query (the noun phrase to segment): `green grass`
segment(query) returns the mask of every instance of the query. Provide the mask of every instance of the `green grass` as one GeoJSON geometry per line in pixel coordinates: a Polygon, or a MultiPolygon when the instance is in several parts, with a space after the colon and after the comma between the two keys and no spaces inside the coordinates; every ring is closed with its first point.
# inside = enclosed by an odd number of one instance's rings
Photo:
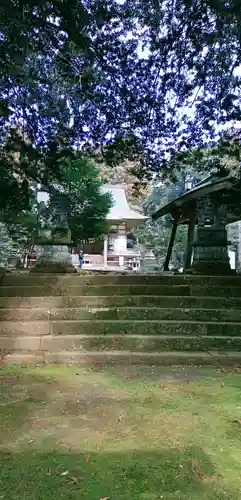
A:
{"type": "Polygon", "coordinates": [[[0,500],[97,500],[108,497],[112,500],[215,500],[240,500],[241,482],[241,425],[233,420],[241,419],[241,375],[235,372],[218,373],[212,369],[198,371],[209,376],[199,381],[165,381],[162,370],[149,368],[126,370],[121,368],[101,370],[87,370],[74,367],[46,367],[37,369],[9,368],[0,370],[0,500]]]}

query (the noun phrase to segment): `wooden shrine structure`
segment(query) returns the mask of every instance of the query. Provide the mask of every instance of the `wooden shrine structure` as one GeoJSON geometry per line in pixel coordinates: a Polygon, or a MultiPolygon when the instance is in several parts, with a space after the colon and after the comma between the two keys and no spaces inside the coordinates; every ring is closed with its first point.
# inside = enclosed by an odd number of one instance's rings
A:
{"type": "Polygon", "coordinates": [[[184,265],[184,271],[194,272],[201,274],[227,274],[233,272],[230,267],[228,252],[228,243],[226,225],[232,222],[235,222],[241,219],[241,181],[224,171],[223,175],[213,175],[202,181],[179,197],[173,200],[152,214],[152,219],[154,220],[165,215],[170,215],[172,219],[172,230],[164,266],[164,270],[168,271],[177,229],[179,224],[188,224],[188,229],[187,242],[184,265]]]}

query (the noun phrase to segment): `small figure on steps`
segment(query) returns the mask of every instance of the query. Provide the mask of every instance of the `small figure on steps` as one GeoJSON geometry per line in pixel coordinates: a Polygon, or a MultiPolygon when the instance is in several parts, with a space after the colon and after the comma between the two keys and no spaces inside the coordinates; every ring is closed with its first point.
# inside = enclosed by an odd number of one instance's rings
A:
{"type": "Polygon", "coordinates": [[[83,250],[80,250],[79,255],[79,266],[81,269],[84,263],[84,254],[83,250]]]}

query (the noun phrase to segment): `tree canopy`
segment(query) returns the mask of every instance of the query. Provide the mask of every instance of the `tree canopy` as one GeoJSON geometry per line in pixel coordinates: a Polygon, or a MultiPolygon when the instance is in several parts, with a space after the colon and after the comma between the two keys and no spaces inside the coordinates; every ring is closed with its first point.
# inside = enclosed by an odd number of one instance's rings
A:
{"type": "Polygon", "coordinates": [[[76,153],[70,156],[61,157],[57,166],[61,173],[61,184],[57,185],[52,185],[48,187],[49,200],[47,206],[47,214],[52,219],[55,211],[62,220],[62,215],[71,231],[71,239],[76,246],[79,242],[93,238],[97,238],[106,232],[106,216],[111,205],[112,201],[110,195],[101,191],[101,187],[103,183],[100,178],[100,173],[94,162],[82,157],[76,153]]]}
{"type": "Polygon", "coordinates": [[[7,260],[10,256],[12,252],[16,251],[16,246],[10,236],[5,225],[1,222],[0,223],[0,268],[4,267],[6,264],[7,260]]]}
{"type": "Polygon", "coordinates": [[[240,68],[241,13],[239,0],[228,3],[221,0],[149,0],[70,0],[65,2],[61,0],[6,0],[0,7],[0,52],[1,68],[0,91],[0,120],[1,134],[0,169],[3,191],[0,208],[13,205],[16,199],[25,206],[31,193],[30,185],[33,180],[46,185],[61,177],[56,160],[68,148],[77,148],[85,153],[99,155],[111,164],[127,159],[138,162],[140,172],[155,172],[165,169],[167,155],[215,142],[221,127],[240,120],[240,68]],[[21,154],[16,161],[16,152],[21,154]]]}

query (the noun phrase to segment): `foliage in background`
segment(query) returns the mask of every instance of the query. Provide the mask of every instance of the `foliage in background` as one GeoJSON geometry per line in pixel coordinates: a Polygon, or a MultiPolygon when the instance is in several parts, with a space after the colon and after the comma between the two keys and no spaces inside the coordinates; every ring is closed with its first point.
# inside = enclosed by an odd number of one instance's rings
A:
{"type": "Polygon", "coordinates": [[[17,246],[9,235],[8,231],[5,224],[1,222],[0,223],[0,267],[5,267],[8,258],[11,254],[16,252],[17,248],[17,246]]]}
{"type": "Polygon", "coordinates": [[[12,218],[11,213],[8,217],[5,215],[6,226],[9,234],[14,242],[18,245],[24,264],[27,258],[27,255],[31,255],[35,245],[38,234],[39,227],[38,210],[38,205],[36,200],[29,211],[21,211],[12,218]]]}
{"type": "Polygon", "coordinates": [[[53,216],[55,210],[57,216],[64,216],[68,225],[71,230],[71,238],[75,246],[79,242],[93,238],[97,238],[107,232],[106,217],[112,202],[111,197],[100,190],[103,183],[100,178],[99,170],[96,166],[93,161],[76,153],[69,156],[61,157],[57,166],[61,173],[61,184],[54,186],[48,186],[49,199],[48,210],[53,216]]]}
{"type": "MultiPolygon", "coordinates": [[[[139,228],[137,232],[138,238],[140,244],[143,248],[152,250],[156,258],[158,265],[163,267],[171,234],[171,230],[170,226],[166,226],[165,221],[161,219],[155,222],[147,221],[143,226],[139,228]]],[[[177,231],[175,243],[173,249],[172,256],[170,264],[174,267],[178,269],[182,267],[183,265],[184,254],[186,249],[187,233],[187,228],[184,226],[180,226],[177,231]]]]}
{"type": "Polygon", "coordinates": [[[31,254],[35,244],[39,242],[39,231],[41,227],[50,228],[55,225],[60,226],[64,223],[68,225],[71,230],[71,237],[74,245],[81,241],[98,237],[106,232],[106,216],[112,202],[110,196],[101,192],[101,187],[103,183],[100,178],[99,171],[93,161],[81,156],[77,153],[71,152],[71,154],[59,157],[56,167],[61,172],[61,179],[58,184],[54,184],[41,188],[47,192],[49,199],[47,204],[37,202],[36,191],[32,185],[31,194],[31,207],[27,210],[20,210],[16,213],[10,210],[2,211],[2,220],[4,220],[4,224],[5,235],[2,241],[2,251],[4,251],[4,256],[9,256],[10,248],[7,242],[13,242],[12,251],[16,246],[25,263],[27,255],[31,254]]]}
{"type": "Polygon", "coordinates": [[[229,130],[218,142],[215,146],[197,148],[175,153],[169,158],[162,162],[163,168],[161,177],[164,182],[180,184],[180,178],[186,181],[191,180],[196,183],[206,177],[212,174],[226,175],[229,173],[236,177],[240,177],[241,153],[240,138],[235,131],[229,130]]]}

